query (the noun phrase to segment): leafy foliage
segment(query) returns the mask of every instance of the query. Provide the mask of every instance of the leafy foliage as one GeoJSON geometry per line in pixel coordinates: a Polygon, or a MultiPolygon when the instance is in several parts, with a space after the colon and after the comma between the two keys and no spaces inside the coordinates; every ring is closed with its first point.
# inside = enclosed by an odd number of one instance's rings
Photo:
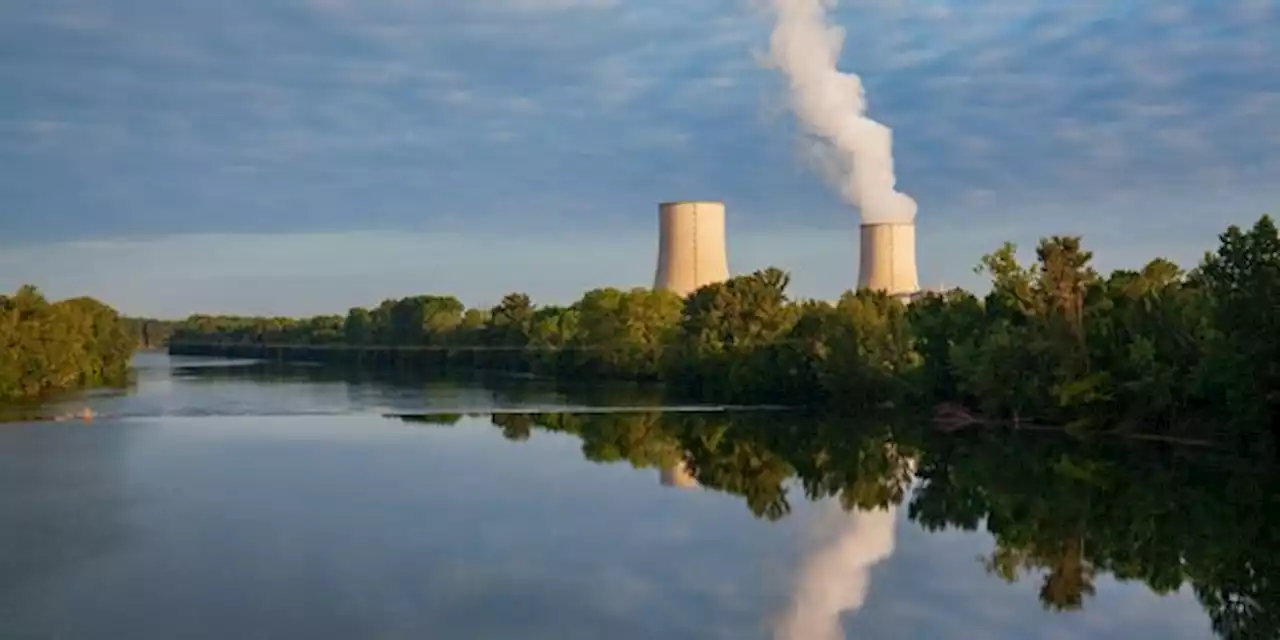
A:
{"type": "Polygon", "coordinates": [[[60,390],[124,380],[137,339],[127,323],[110,307],[94,299],[81,297],[53,303],[48,302],[34,286],[24,286],[11,296],[0,295],[0,400],[26,399],[60,390]]]}

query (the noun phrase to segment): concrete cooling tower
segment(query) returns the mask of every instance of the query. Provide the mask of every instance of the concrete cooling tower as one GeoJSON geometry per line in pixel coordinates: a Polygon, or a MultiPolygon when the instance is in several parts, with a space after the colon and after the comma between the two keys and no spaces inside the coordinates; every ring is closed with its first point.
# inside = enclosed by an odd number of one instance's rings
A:
{"type": "Polygon", "coordinates": [[[674,465],[660,469],[660,485],[668,487],[674,487],[686,489],[698,487],[698,483],[695,477],[689,472],[688,468],[682,461],[674,465]]]}
{"type": "Polygon", "coordinates": [[[725,231],[725,205],[721,202],[700,201],[696,202],[670,202],[659,204],[660,238],[654,288],[672,291],[683,297],[703,286],[727,280],[729,276],[727,262],[725,231]]]}
{"type": "Polygon", "coordinates": [[[919,291],[916,262],[915,239],[915,227],[913,223],[879,223],[862,225],[860,235],[860,259],[859,288],[880,290],[894,296],[909,297],[919,291]]]}

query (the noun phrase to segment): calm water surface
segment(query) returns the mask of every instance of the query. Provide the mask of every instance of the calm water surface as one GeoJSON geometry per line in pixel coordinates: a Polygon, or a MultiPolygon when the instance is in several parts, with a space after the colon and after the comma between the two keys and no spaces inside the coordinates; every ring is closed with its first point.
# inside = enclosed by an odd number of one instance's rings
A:
{"type": "MultiPolygon", "coordinates": [[[[614,395],[571,403],[562,392],[532,387],[505,390],[464,383],[403,385],[333,379],[317,374],[267,375],[217,362],[141,356],[136,390],[88,396],[43,409],[55,415],[90,403],[101,416],[93,422],[30,422],[0,426],[0,638],[468,638],[765,638],[826,640],[839,638],[1213,638],[1209,615],[1187,585],[1158,596],[1143,580],[1119,581],[1108,571],[1068,569],[1087,578],[1080,597],[1045,594],[1045,562],[1011,583],[987,570],[997,546],[987,528],[923,527],[907,501],[889,509],[844,511],[840,496],[812,499],[794,478],[781,499],[775,490],[776,456],[735,440],[733,418],[715,414],[581,414],[572,410],[603,402],[621,404],[614,395]],[[526,407],[563,411],[536,418],[508,412],[526,407]],[[428,418],[389,419],[384,413],[425,413],[428,418]]],[[[912,492],[914,459],[891,446],[867,447],[869,465],[900,464],[912,492]]],[[[805,417],[776,414],[751,418],[777,422],[777,433],[804,433],[805,417]]],[[[893,482],[839,480],[871,494],[893,482]]]]}

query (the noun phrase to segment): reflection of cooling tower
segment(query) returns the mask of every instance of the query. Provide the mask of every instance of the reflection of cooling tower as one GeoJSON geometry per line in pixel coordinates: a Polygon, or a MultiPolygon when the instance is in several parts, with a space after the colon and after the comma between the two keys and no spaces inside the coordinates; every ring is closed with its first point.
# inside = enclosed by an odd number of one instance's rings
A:
{"type": "Polygon", "coordinates": [[[669,467],[665,467],[660,470],[660,484],[663,486],[683,488],[693,488],[698,486],[696,479],[689,472],[685,464],[681,462],[669,467]]]}
{"type": "Polygon", "coordinates": [[[862,224],[861,229],[859,288],[883,291],[891,295],[904,296],[916,293],[919,289],[916,264],[914,223],[862,224]]]}
{"type": "Polygon", "coordinates": [[[720,202],[668,202],[659,205],[660,229],[659,249],[654,288],[672,291],[681,296],[685,296],[702,286],[728,280],[725,232],[725,205],[720,202]]]}

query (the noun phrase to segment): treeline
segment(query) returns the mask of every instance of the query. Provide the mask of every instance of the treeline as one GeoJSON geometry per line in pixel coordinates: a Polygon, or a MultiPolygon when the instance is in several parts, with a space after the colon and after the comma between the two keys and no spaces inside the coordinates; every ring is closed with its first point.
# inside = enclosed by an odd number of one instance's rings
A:
{"type": "Polygon", "coordinates": [[[174,351],[264,356],[264,345],[293,345],[274,352],[277,357],[387,364],[407,361],[432,366],[474,366],[586,379],[662,380],[679,394],[709,401],[785,403],[848,407],[926,399],[957,401],[994,419],[1067,425],[1075,429],[1125,429],[1183,437],[1208,438],[1250,450],[1274,446],[1280,389],[1280,249],[1275,224],[1265,215],[1248,231],[1232,226],[1197,268],[1187,273],[1167,260],[1155,259],[1140,270],[1100,275],[1090,265],[1092,256],[1075,236],[1043,238],[1030,265],[1019,262],[1012,244],[984,257],[978,269],[991,277],[991,291],[981,298],[960,290],[927,295],[909,305],[874,291],[847,292],[836,304],[790,299],[786,272],[768,269],[702,288],[683,300],[665,291],[599,289],[568,306],[537,306],[524,294],[510,294],[490,310],[467,309],[453,296],[419,296],[387,301],[375,308],[305,319],[192,316],[173,330],[174,351]]]}
{"type": "MultiPolygon", "coordinates": [[[[775,412],[694,414],[642,412],[590,414],[549,413],[493,415],[490,421],[508,440],[523,441],[542,431],[575,435],[587,460],[663,470],[678,467],[704,488],[739,496],[756,517],[776,521],[789,515],[796,500],[837,499],[847,511],[904,506],[911,521],[929,530],[987,531],[995,544],[982,560],[992,577],[1013,582],[1031,579],[1044,607],[1061,612],[1087,608],[1100,575],[1141,582],[1162,595],[1190,585],[1207,612],[1218,635],[1225,638],[1275,638],[1280,632],[1280,511],[1274,507],[1280,481],[1274,469],[1187,449],[1129,445],[1122,441],[1081,441],[1032,432],[941,435],[899,415],[871,412],[854,419],[805,419],[775,412]]],[[[449,425],[461,416],[401,416],[408,423],[449,425]]]]}
{"type": "Polygon", "coordinates": [[[157,350],[167,348],[174,332],[182,325],[183,321],[163,320],[151,318],[131,317],[125,317],[124,321],[129,333],[134,339],[137,349],[146,350],[157,350]]]}
{"type": "Polygon", "coordinates": [[[37,397],[51,392],[104,383],[116,383],[125,379],[135,344],[128,327],[114,309],[92,298],[82,297],[51,303],[34,287],[24,286],[12,295],[0,295],[0,402],[37,397]]]}

